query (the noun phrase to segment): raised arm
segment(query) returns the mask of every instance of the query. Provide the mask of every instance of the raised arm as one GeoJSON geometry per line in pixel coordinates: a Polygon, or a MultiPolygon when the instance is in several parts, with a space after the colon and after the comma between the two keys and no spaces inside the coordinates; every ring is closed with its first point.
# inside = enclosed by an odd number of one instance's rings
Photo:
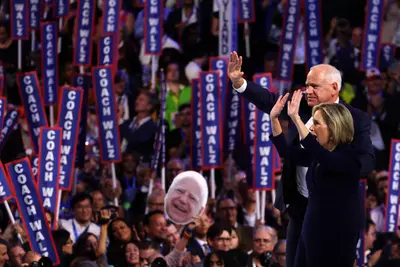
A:
{"type": "Polygon", "coordinates": [[[240,58],[235,51],[230,54],[230,57],[228,67],[228,76],[232,82],[233,88],[249,101],[254,104],[257,108],[266,113],[270,114],[271,110],[278,98],[278,95],[275,94],[257,84],[247,81],[243,77],[244,73],[241,71],[242,61],[241,55],[240,58]]]}
{"type": "Polygon", "coordinates": [[[289,94],[287,93],[284,97],[280,96],[273,107],[270,114],[271,126],[272,131],[271,140],[277,149],[279,154],[282,158],[286,159],[290,158],[295,164],[303,166],[309,166],[311,159],[305,150],[303,149],[292,146],[288,146],[285,138],[278,118],[284,107],[288,98],[289,94]]]}

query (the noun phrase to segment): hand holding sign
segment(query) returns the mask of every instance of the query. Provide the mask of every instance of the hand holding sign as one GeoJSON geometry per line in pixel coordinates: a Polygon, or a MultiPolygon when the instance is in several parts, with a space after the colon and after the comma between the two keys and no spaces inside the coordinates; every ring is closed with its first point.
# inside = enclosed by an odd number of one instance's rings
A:
{"type": "Polygon", "coordinates": [[[193,218],[201,215],[204,211],[206,206],[208,195],[208,187],[205,178],[200,173],[193,171],[187,171],[181,173],[175,177],[170,187],[165,199],[165,210],[168,217],[174,223],[181,225],[186,225],[193,221],[193,218]]]}

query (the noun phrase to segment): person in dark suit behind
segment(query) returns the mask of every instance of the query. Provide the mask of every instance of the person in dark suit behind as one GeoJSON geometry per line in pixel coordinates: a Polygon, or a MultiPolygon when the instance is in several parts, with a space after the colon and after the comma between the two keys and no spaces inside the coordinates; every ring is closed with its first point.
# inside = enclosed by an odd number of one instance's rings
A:
{"type": "Polygon", "coordinates": [[[312,112],[313,124],[308,130],[298,114],[302,93],[299,89],[293,95],[287,106],[288,114],[298,130],[302,147],[288,146],[281,127],[278,117],[284,107],[289,95],[280,96],[270,113],[272,133],[271,140],[284,160],[289,159],[297,165],[308,167],[306,179],[309,192],[308,203],[301,234],[298,244],[294,266],[299,267],[352,267],[355,260],[355,253],[360,231],[363,227],[363,210],[359,188],[359,177],[361,169],[361,161],[356,148],[350,145],[354,135],[354,128],[352,115],[344,105],[335,103],[321,104],[314,106],[312,112]]]}
{"type": "Polygon", "coordinates": [[[132,121],[127,121],[120,125],[120,132],[122,144],[126,147],[126,151],[134,151],[138,153],[144,157],[144,161],[149,160],[153,152],[153,144],[155,136],[157,129],[157,125],[152,119],[151,115],[156,105],[156,96],[149,92],[143,91],[138,95],[135,104],[135,110],[137,115],[134,117],[132,121]]]}
{"type": "MultiPolygon", "coordinates": [[[[283,166],[281,182],[277,190],[276,196],[275,207],[284,212],[286,208],[290,218],[287,233],[287,253],[286,257],[287,267],[292,267],[294,262],[298,241],[302,228],[303,220],[307,205],[308,191],[306,180],[307,167],[300,166],[286,159],[283,166]]],[[[311,69],[307,76],[306,87],[306,100],[308,106],[311,107],[321,103],[339,103],[339,93],[342,83],[340,72],[332,66],[323,64],[315,66],[311,69]]],[[[233,83],[233,88],[262,111],[269,114],[275,103],[278,97],[264,88],[254,83],[245,80],[241,77],[245,74],[241,71],[242,57],[239,57],[235,51],[230,56],[230,60],[228,66],[228,75],[233,83]]],[[[355,134],[351,145],[356,148],[361,164],[360,178],[369,174],[373,169],[375,159],[374,152],[370,138],[370,133],[371,125],[368,115],[350,106],[346,105],[353,117],[355,134]]],[[[287,141],[292,145],[300,146],[298,133],[295,125],[289,125],[287,141]]],[[[312,124],[311,115],[311,109],[308,108],[299,114],[303,121],[308,126],[312,124]]]]}

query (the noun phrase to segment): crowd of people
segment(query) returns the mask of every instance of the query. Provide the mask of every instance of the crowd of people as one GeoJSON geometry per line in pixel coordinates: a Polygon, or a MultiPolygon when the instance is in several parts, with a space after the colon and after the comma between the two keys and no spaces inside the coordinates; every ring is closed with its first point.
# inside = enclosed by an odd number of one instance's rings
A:
{"type": "MultiPolygon", "coordinates": [[[[357,207],[350,207],[355,200],[344,186],[331,183],[344,193],[330,195],[337,200],[323,206],[309,196],[329,195],[330,191],[319,192],[324,184],[304,182],[306,170],[298,170],[295,165],[288,167],[291,160],[282,148],[283,136],[287,136],[301,123],[295,120],[295,114],[282,107],[282,114],[270,114],[278,98],[267,105],[257,92],[250,80],[254,74],[268,72],[276,79],[283,13],[287,0],[255,0],[255,22],[250,24],[250,40],[251,56],[238,64],[236,52],[232,54],[228,74],[233,88],[263,111],[271,115],[271,123],[282,128],[272,137],[283,161],[282,173],[275,174],[276,202],[271,191],[266,194],[265,221],[257,219],[256,190],[248,185],[247,174],[250,169],[242,153],[246,149],[239,141],[231,158],[225,155],[223,165],[216,172],[216,195],[208,198],[205,212],[186,225],[178,225],[165,217],[165,197],[174,179],[178,174],[190,169],[192,128],[191,112],[197,108],[191,106],[191,82],[204,70],[209,70],[209,57],[218,55],[218,0],[182,0],[179,8],[174,0],[165,0],[163,50],[159,58],[156,85],[151,82],[151,56],[144,54],[144,12],[136,0],[125,0],[120,14],[121,36],[118,48],[118,67],[114,79],[115,96],[117,101],[122,157],[122,162],[117,165],[117,185],[113,186],[111,166],[100,162],[98,124],[93,92],[90,90],[87,106],[87,131],[84,162],[75,166],[79,170],[72,192],[63,191],[59,223],[52,233],[60,260],[60,266],[172,266],[348,266],[346,260],[354,260],[355,252],[348,249],[356,245],[359,235],[354,231],[364,225],[365,266],[400,266],[400,223],[393,234],[385,232],[385,204],[389,186],[388,171],[391,139],[400,139],[400,53],[400,0],[386,0],[382,25],[381,42],[393,44],[397,50],[388,67],[359,70],[363,40],[365,1],[356,1],[345,11],[346,1],[322,1],[324,34],[324,68],[339,70],[340,79],[335,80],[336,88],[325,89],[332,82],[325,77],[326,69],[318,71],[321,76],[309,81],[305,52],[305,34],[301,17],[296,40],[293,83],[284,88],[293,104],[298,89],[304,89],[307,101],[298,96],[299,113],[311,116],[310,106],[338,101],[348,107],[354,119],[370,119],[369,145],[360,147],[375,158],[371,161],[365,156],[361,173],[367,180],[365,206],[366,214],[356,214],[357,207]],[[151,161],[156,149],[154,144],[159,125],[161,70],[164,71],[167,90],[165,123],[166,129],[166,189],[162,188],[160,169],[153,173],[151,161]],[[324,220],[315,222],[309,213],[303,226],[303,220],[307,207],[307,198],[313,209],[308,212],[324,214],[324,220]],[[303,171],[303,184],[293,186],[282,178],[295,176],[303,171]],[[328,256],[333,260],[327,264],[322,256],[310,264],[305,260],[311,248],[311,253],[328,256]],[[352,109],[365,112],[356,118],[352,109]],[[346,228],[352,235],[338,236],[346,228]],[[314,236],[313,240],[304,240],[304,236],[314,236]],[[319,82],[326,82],[318,88],[319,82]]],[[[10,37],[10,20],[9,1],[0,1],[0,71],[5,79],[3,94],[9,105],[24,111],[16,83],[16,73],[36,70],[41,82],[42,74],[40,44],[32,51],[30,41],[23,41],[23,65],[21,71],[17,67],[18,45],[10,37]]],[[[0,267],[45,266],[48,260],[30,249],[25,229],[18,217],[15,202],[9,201],[17,222],[11,225],[5,206],[1,205],[0,267]]],[[[80,71],[72,64],[76,2],[70,4],[70,12],[60,31],[62,42],[59,58],[59,73],[60,85],[72,85],[74,74],[80,71]]],[[[33,154],[26,117],[22,115],[13,131],[0,151],[3,164],[33,154]]],[[[319,170],[324,169],[329,176],[337,168],[344,168],[352,161],[345,148],[346,161],[322,162],[319,170]]],[[[239,55],[245,55],[244,28],[239,25],[239,55]]],[[[96,1],[95,24],[100,27],[102,19],[101,1],[96,1]]],[[[323,139],[332,137],[317,128],[314,117],[314,128],[320,144],[323,139]]],[[[98,33],[93,35],[93,55],[97,54],[98,33]]],[[[363,121],[357,120],[353,130],[355,139],[361,135],[357,128],[363,121]]],[[[53,226],[54,214],[46,211],[49,226],[53,226]]],[[[47,16],[44,20],[53,21],[52,12],[46,12],[47,16]]],[[[346,169],[344,176],[354,177],[351,169],[346,169]]],[[[97,57],[93,56],[93,66],[97,65],[97,57]]],[[[209,178],[209,173],[205,170],[202,175],[209,178]]],[[[84,71],[90,75],[91,71],[88,66],[84,71]]],[[[305,148],[311,144],[301,141],[305,148]]]]}

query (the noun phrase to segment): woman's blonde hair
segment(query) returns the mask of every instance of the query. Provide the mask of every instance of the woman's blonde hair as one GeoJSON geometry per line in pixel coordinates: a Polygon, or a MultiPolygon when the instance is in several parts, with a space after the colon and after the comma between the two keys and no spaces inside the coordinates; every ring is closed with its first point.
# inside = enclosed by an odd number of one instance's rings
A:
{"type": "Polygon", "coordinates": [[[313,107],[312,113],[313,117],[316,111],[320,111],[321,114],[328,128],[330,136],[330,141],[336,146],[342,144],[346,144],[350,143],[353,139],[354,135],[354,129],[353,118],[350,112],[344,105],[335,103],[331,103],[327,104],[320,104],[313,107]]]}

